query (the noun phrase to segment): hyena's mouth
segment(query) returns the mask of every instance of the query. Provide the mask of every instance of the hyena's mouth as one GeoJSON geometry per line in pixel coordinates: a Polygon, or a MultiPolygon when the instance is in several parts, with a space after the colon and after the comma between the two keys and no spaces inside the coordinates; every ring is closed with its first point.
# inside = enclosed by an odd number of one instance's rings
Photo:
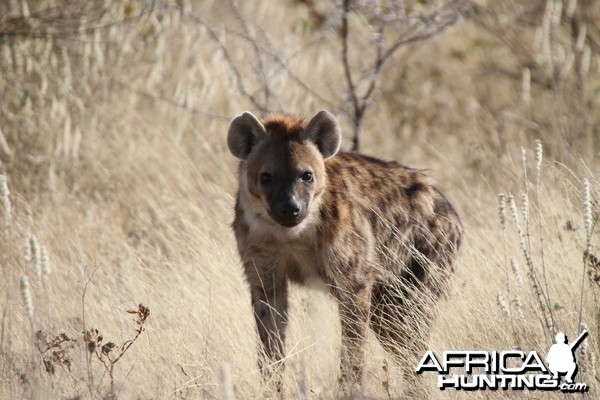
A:
{"type": "Polygon", "coordinates": [[[278,217],[274,215],[271,215],[271,218],[278,224],[285,227],[290,228],[297,226],[304,221],[305,217],[304,215],[300,216],[300,215],[293,217],[284,218],[278,217]]]}
{"type": "Polygon", "coordinates": [[[303,221],[301,220],[297,220],[299,221],[289,221],[283,222],[277,221],[279,224],[285,227],[290,228],[294,227],[298,225],[303,221]]]}
{"type": "Polygon", "coordinates": [[[307,213],[302,209],[297,212],[287,213],[278,212],[274,210],[269,210],[269,215],[274,222],[282,226],[287,228],[291,228],[297,226],[303,222],[306,217],[307,213]]]}

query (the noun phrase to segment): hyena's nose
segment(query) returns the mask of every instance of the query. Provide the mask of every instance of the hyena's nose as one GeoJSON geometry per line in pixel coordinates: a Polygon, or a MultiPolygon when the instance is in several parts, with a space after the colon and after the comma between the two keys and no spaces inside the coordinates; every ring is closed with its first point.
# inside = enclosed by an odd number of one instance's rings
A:
{"type": "Polygon", "coordinates": [[[293,200],[284,202],[277,207],[277,211],[280,217],[286,219],[297,217],[300,213],[301,209],[299,204],[293,200]]]}

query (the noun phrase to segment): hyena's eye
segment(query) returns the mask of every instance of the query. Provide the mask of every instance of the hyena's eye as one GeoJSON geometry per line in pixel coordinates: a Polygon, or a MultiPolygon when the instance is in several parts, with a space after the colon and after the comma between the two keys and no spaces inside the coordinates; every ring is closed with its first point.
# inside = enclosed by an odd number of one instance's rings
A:
{"type": "Polygon", "coordinates": [[[307,172],[309,171],[305,172],[301,175],[301,180],[307,182],[311,182],[313,180],[313,176],[312,172],[307,172]]]}
{"type": "Polygon", "coordinates": [[[268,184],[272,183],[273,178],[271,177],[273,176],[268,173],[261,173],[260,178],[260,183],[264,185],[268,185],[268,184]]]}

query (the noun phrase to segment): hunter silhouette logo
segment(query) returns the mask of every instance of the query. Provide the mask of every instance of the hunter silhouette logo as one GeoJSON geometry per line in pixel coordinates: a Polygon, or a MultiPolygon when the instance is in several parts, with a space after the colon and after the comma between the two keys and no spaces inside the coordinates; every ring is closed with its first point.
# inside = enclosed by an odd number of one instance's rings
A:
{"type": "Polygon", "coordinates": [[[430,371],[438,372],[438,387],[442,390],[448,389],[465,390],[538,390],[551,391],[558,390],[569,393],[576,392],[586,392],[588,388],[587,384],[573,382],[578,369],[575,357],[575,351],[588,335],[588,331],[584,331],[570,344],[563,332],[556,333],[555,342],[550,348],[546,358],[546,365],[535,350],[527,353],[520,350],[490,351],[471,350],[465,351],[444,351],[439,359],[432,351],[427,351],[423,356],[416,369],[417,374],[430,371]],[[564,374],[566,381],[561,383],[561,378],[564,374]]]}
{"type": "Polygon", "coordinates": [[[559,379],[559,375],[566,374],[566,381],[571,384],[575,381],[572,380],[577,372],[577,366],[575,358],[574,351],[585,338],[589,332],[583,331],[575,341],[570,344],[567,343],[567,339],[563,332],[558,332],[556,336],[556,343],[552,345],[548,353],[547,358],[548,369],[552,372],[554,379],[559,379]]]}

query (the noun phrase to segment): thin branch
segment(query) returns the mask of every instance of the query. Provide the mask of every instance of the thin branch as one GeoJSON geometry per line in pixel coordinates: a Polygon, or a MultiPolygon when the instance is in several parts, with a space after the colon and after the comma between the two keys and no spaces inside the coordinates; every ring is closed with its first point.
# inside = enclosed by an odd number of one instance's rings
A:
{"type": "Polygon", "coordinates": [[[352,150],[359,150],[360,130],[360,125],[362,118],[362,112],[359,100],[356,91],[356,87],[352,77],[352,73],[350,65],[349,54],[348,56],[349,46],[348,42],[349,36],[349,24],[350,0],[344,0],[342,8],[342,24],[341,28],[342,46],[342,60],[346,82],[348,87],[348,92],[354,110],[353,111],[352,120],[354,132],[352,150]]]}
{"type": "Polygon", "coordinates": [[[268,108],[269,100],[271,92],[269,81],[266,76],[264,64],[262,58],[262,53],[258,45],[256,38],[252,37],[250,30],[246,21],[243,17],[239,8],[236,0],[229,0],[230,5],[234,12],[237,20],[243,28],[245,35],[251,40],[249,40],[254,52],[254,56],[257,60],[257,74],[259,77],[262,88],[264,98],[265,108],[268,108]]]}
{"type": "MultiPolygon", "coordinates": [[[[86,319],[85,304],[85,300],[87,289],[93,278],[96,272],[99,268],[99,265],[96,265],[90,276],[85,283],[81,298],[82,306],[82,313],[83,333],[87,332],[86,319]]],[[[91,356],[90,352],[86,350],[86,359],[88,379],[88,390],[93,397],[93,390],[94,382],[93,375],[91,369],[91,356]]],[[[84,273],[87,268],[86,266],[84,269],[84,273]]]]}
{"type": "Polygon", "coordinates": [[[350,113],[354,132],[352,150],[359,150],[360,142],[361,126],[368,106],[371,101],[380,78],[383,68],[399,49],[407,45],[426,40],[442,32],[460,20],[464,7],[464,0],[454,1],[416,20],[418,25],[405,18],[387,18],[387,11],[378,11],[374,17],[376,26],[374,44],[376,48],[372,64],[365,74],[358,82],[353,79],[349,51],[349,41],[350,33],[349,14],[351,10],[351,0],[344,0],[342,7],[341,34],[342,43],[341,56],[348,96],[352,109],[350,113]],[[394,23],[407,23],[408,20],[408,26],[387,48],[385,44],[385,28],[394,23]],[[359,95],[359,83],[365,79],[367,82],[365,90],[359,95]]]}
{"type": "Polygon", "coordinates": [[[113,365],[117,363],[127,351],[133,344],[143,331],[144,330],[138,330],[137,332],[136,330],[136,335],[131,339],[130,339],[123,343],[119,352],[119,353],[115,359],[109,359],[113,365]]]}
{"type": "Polygon", "coordinates": [[[188,11],[184,11],[179,7],[183,15],[193,20],[205,28],[210,38],[221,52],[230,70],[233,74],[240,93],[251,102],[254,107],[263,113],[267,113],[268,111],[265,104],[262,104],[247,88],[242,77],[242,75],[224,43],[222,42],[217,33],[205,20],[195,13],[188,11]]]}
{"type": "Polygon", "coordinates": [[[431,38],[441,33],[458,22],[462,14],[463,6],[463,1],[462,0],[456,1],[446,6],[442,9],[437,10],[433,12],[421,21],[425,24],[426,31],[417,33],[405,38],[398,38],[393,44],[383,55],[382,63],[384,63],[400,48],[406,45],[426,40],[431,38]]]}
{"type": "Polygon", "coordinates": [[[259,60],[258,73],[261,86],[258,90],[252,92],[247,88],[241,73],[229,53],[225,45],[219,38],[214,28],[196,14],[176,6],[170,6],[180,11],[182,15],[202,25],[207,31],[210,37],[222,53],[229,68],[233,74],[240,93],[245,97],[262,113],[270,111],[268,105],[269,100],[274,94],[269,85],[270,80],[277,74],[283,71],[304,90],[328,106],[334,108],[334,103],[320,94],[289,68],[289,60],[299,55],[310,46],[320,43],[319,39],[305,45],[286,59],[281,58],[281,52],[276,49],[265,32],[260,26],[256,27],[260,33],[266,45],[261,44],[259,40],[250,34],[250,29],[236,3],[232,1],[232,6],[236,12],[236,17],[242,26],[244,33],[224,28],[224,32],[234,35],[250,44],[256,56],[259,60]],[[265,55],[275,62],[281,68],[269,74],[265,73],[267,69],[264,63],[265,55]],[[263,93],[264,103],[259,101],[258,93],[263,93]]]}
{"type": "MultiPolygon", "coordinates": [[[[281,52],[277,50],[269,38],[266,32],[259,26],[257,28],[269,47],[261,47],[262,50],[268,52],[268,54],[273,61],[282,68],[273,72],[265,78],[269,80],[282,71],[286,72],[291,79],[307,92],[331,108],[335,107],[333,101],[327,99],[320,94],[308,84],[299,77],[289,66],[290,61],[297,57],[302,55],[309,48],[322,42],[322,37],[318,37],[302,46],[284,60],[280,55],[281,52]]],[[[249,40],[249,37],[244,39],[249,40]]]]}
{"type": "Polygon", "coordinates": [[[104,23],[84,27],[80,25],[82,18],[87,17],[88,20],[99,20],[106,13],[103,9],[99,16],[95,16],[91,18],[84,12],[67,14],[61,13],[56,16],[44,14],[51,12],[52,8],[39,11],[29,17],[25,17],[19,16],[8,19],[2,23],[3,27],[0,30],[0,37],[49,38],[70,38],[70,37],[93,33],[99,30],[106,30],[114,26],[121,25],[137,21],[153,13],[156,9],[152,7],[148,7],[135,15],[104,23]],[[36,22],[42,22],[41,27],[35,30],[36,22]],[[73,27],[68,29],[64,29],[64,25],[69,25],[69,21],[73,27]],[[63,28],[62,30],[54,30],[54,25],[63,28]]]}
{"type": "Polygon", "coordinates": [[[125,81],[115,78],[114,81],[121,87],[123,87],[145,98],[156,101],[161,101],[174,107],[182,109],[192,114],[199,115],[205,117],[229,121],[231,118],[230,116],[208,111],[201,110],[181,103],[171,98],[164,96],[154,94],[142,89],[137,88],[125,81]]]}

